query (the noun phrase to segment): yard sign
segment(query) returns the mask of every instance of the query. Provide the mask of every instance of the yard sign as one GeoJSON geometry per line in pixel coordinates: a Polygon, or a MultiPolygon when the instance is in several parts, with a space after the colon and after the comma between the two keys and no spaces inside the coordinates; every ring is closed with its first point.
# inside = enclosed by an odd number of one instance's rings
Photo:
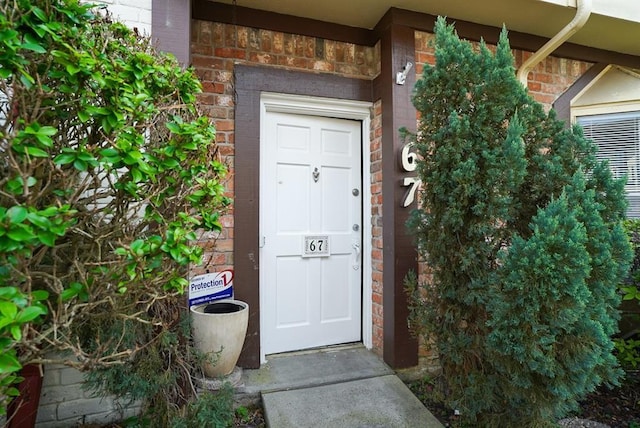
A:
{"type": "Polygon", "coordinates": [[[230,269],[215,273],[208,273],[191,278],[189,286],[189,306],[201,304],[216,300],[227,299],[233,298],[233,270],[230,269]]]}

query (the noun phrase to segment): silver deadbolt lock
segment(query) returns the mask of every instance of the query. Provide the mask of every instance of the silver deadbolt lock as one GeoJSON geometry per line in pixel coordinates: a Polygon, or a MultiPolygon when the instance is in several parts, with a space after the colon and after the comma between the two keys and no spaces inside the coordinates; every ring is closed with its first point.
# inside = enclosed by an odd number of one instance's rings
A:
{"type": "Polygon", "coordinates": [[[359,194],[359,190],[356,188],[355,187],[352,191],[353,196],[358,196],[359,194]]]}
{"type": "Polygon", "coordinates": [[[357,231],[355,232],[359,231],[359,226],[358,224],[354,224],[352,227],[353,231],[357,231]]]}

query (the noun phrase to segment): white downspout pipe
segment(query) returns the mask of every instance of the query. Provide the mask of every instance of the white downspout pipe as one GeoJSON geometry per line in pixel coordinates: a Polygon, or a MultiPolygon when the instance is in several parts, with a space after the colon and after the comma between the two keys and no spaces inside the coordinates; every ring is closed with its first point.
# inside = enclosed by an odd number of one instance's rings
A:
{"type": "Polygon", "coordinates": [[[529,73],[536,65],[549,55],[559,46],[567,40],[584,26],[589,18],[592,11],[592,0],[577,0],[577,10],[573,20],[536,52],[523,63],[517,73],[518,80],[526,87],[529,73]]]}

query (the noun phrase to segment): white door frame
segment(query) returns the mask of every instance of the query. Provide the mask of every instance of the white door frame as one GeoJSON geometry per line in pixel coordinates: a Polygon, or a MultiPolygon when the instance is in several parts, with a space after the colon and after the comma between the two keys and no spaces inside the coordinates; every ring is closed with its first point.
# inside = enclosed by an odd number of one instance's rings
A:
{"type": "MultiPolygon", "coordinates": [[[[275,93],[263,92],[260,98],[260,123],[261,165],[263,153],[262,146],[266,140],[264,134],[267,112],[274,112],[357,120],[361,121],[362,147],[362,217],[362,329],[362,339],[364,346],[368,349],[372,349],[372,262],[371,258],[372,248],[371,204],[370,139],[370,111],[373,103],[367,102],[275,93]]],[[[261,364],[266,362],[261,334],[261,345],[260,358],[261,364]]],[[[265,182],[265,171],[260,170],[260,182],[265,182]]],[[[264,306],[264,293],[260,292],[260,306],[264,306]]],[[[259,281],[263,284],[262,269],[259,281]]],[[[263,324],[261,315],[261,325],[263,324]]]]}

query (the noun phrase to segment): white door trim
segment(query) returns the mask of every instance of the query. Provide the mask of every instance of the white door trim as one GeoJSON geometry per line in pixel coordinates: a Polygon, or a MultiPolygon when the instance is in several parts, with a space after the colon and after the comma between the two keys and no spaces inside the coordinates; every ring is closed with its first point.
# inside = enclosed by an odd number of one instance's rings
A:
{"type": "MultiPolygon", "coordinates": [[[[265,141],[264,131],[265,127],[266,113],[271,112],[287,113],[357,120],[361,121],[362,129],[362,173],[363,177],[362,196],[363,203],[362,236],[362,268],[363,272],[362,297],[362,341],[367,349],[372,349],[372,262],[371,258],[372,248],[371,202],[370,141],[370,111],[373,103],[367,102],[273,93],[263,92],[260,98],[260,142],[265,141]]],[[[266,362],[263,343],[261,338],[261,347],[260,358],[261,364],[266,362]]],[[[260,292],[260,306],[264,306],[264,293],[260,292]]],[[[260,171],[260,181],[265,182],[264,171],[260,171]]],[[[262,273],[259,279],[262,283],[262,273]]]]}

